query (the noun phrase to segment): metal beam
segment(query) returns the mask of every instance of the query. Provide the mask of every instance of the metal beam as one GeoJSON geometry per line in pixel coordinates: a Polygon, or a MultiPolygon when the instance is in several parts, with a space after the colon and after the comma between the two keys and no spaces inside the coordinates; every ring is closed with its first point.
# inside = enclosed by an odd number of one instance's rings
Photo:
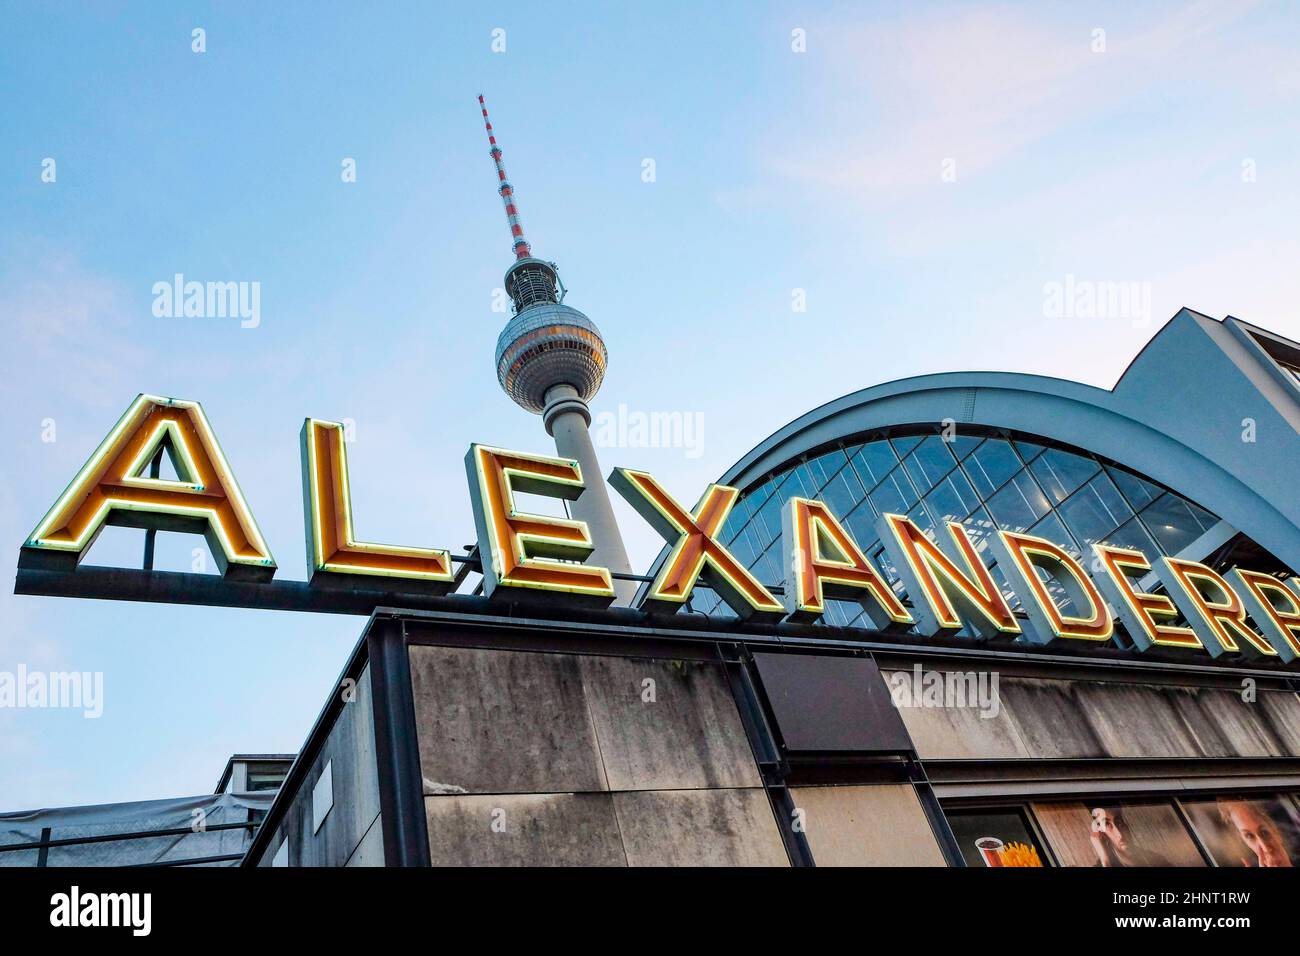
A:
{"type": "Polygon", "coordinates": [[[1116,648],[1057,649],[1032,647],[1009,642],[1003,645],[949,637],[923,638],[908,634],[891,635],[869,629],[793,623],[759,624],[682,612],[665,616],[629,608],[588,609],[527,603],[526,598],[498,599],[459,593],[440,595],[389,589],[368,579],[340,587],[277,579],[266,581],[229,580],[217,575],[84,566],[72,570],[19,566],[13,593],[24,595],[326,613],[368,616],[380,609],[416,616],[424,614],[481,626],[541,626],[596,633],[620,631],[639,636],[712,641],[723,639],[815,649],[859,650],[971,661],[1008,662],[1141,673],[1198,674],[1221,678],[1250,676],[1286,680],[1295,676],[1294,671],[1278,664],[1193,662],[1175,652],[1136,654],[1116,648]]]}

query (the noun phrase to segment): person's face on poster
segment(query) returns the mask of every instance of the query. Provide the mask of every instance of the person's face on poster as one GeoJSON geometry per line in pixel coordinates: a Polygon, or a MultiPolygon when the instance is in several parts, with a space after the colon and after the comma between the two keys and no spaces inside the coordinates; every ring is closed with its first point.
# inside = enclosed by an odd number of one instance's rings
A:
{"type": "Polygon", "coordinates": [[[1127,837],[1112,811],[1105,808],[1093,808],[1092,813],[1092,832],[1094,842],[1108,843],[1116,850],[1121,853],[1127,852],[1128,848],[1127,837]]]}
{"type": "Polygon", "coordinates": [[[1235,801],[1224,806],[1224,814],[1234,827],[1239,837],[1255,855],[1258,867],[1292,867],[1292,861],[1279,828],[1269,815],[1258,808],[1253,802],[1235,801]]]}

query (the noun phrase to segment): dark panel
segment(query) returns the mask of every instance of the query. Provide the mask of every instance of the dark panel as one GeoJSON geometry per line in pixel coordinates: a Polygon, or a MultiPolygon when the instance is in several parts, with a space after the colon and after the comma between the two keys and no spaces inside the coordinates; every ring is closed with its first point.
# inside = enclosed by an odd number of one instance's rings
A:
{"type": "Polygon", "coordinates": [[[913,746],[875,661],[868,658],[765,653],[755,653],[754,660],[785,745],[789,751],[909,752],[913,746]]]}

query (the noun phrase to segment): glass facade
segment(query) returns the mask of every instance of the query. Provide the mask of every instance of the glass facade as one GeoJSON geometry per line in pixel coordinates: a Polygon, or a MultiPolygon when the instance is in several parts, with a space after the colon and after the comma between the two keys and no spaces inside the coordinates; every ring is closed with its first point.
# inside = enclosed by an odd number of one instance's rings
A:
{"type": "MultiPolygon", "coordinates": [[[[944,438],[935,433],[882,436],[825,450],[759,484],[738,501],[723,530],[721,540],[764,584],[786,586],[787,573],[780,540],[782,511],[793,495],[824,500],[900,594],[903,587],[877,535],[874,524],[882,512],[906,514],[931,536],[944,520],[962,520],[1014,604],[1017,600],[988,552],[987,536],[996,528],[1031,533],[1050,540],[1081,557],[1097,542],[1139,549],[1150,558],[1176,554],[1215,524],[1219,519],[1189,500],[1142,477],[1081,450],[1057,446],[1013,434],[958,430],[944,438]]],[[[824,623],[840,626],[870,626],[856,602],[829,601],[824,623]]],[[[732,611],[707,589],[697,589],[693,609],[727,617],[732,611]]],[[[1063,609],[1069,606],[1064,594],[1057,595],[1063,609]]]]}

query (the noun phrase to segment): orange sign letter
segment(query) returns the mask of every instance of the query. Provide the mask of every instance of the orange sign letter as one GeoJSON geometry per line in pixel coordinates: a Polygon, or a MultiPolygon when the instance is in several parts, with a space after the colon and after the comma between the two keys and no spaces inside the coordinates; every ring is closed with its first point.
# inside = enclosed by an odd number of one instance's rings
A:
{"type": "Polygon", "coordinates": [[[106,525],[204,534],[221,572],[227,577],[263,581],[273,576],[276,566],[199,403],[140,394],[23,545],[23,562],[74,568],[106,525]],[[154,478],[142,475],[155,455],[165,448],[179,479],[154,478]]]}
{"type": "Polygon", "coordinates": [[[619,468],[610,475],[609,482],[673,547],[642,602],[642,607],[675,611],[684,604],[702,573],[706,581],[742,619],[776,618],[784,615],[784,608],[773,596],[716,538],[739,494],[734,487],[710,484],[693,511],[684,510],[648,473],[619,468]]]}

